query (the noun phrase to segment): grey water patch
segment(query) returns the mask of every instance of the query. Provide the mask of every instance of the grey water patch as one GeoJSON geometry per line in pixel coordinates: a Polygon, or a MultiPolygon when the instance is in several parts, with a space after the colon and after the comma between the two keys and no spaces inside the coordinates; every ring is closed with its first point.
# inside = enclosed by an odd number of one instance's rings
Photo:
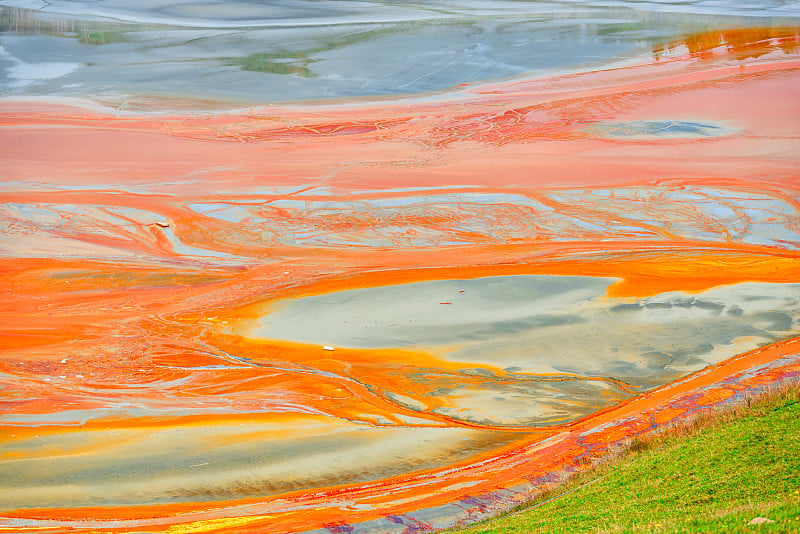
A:
{"type": "Polygon", "coordinates": [[[570,373],[587,377],[595,376],[610,377],[636,387],[655,387],[733,356],[800,332],[797,322],[800,317],[800,284],[743,283],[717,287],[694,295],[672,292],[640,299],[598,299],[574,313],[586,322],[532,329],[513,336],[499,336],[486,342],[467,345],[450,354],[458,361],[491,363],[531,373],[570,373]]]}
{"type": "Polygon", "coordinates": [[[642,187],[570,191],[555,191],[547,196],[561,203],[568,203],[599,214],[589,220],[601,223],[611,214],[628,221],[631,226],[642,224],[654,225],[662,228],[671,234],[698,240],[722,242],[736,241],[787,249],[797,249],[800,245],[800,234],[797,230],[798,212],[789,199],[751,189],[740,191],[732,188],[688,187],[642,187]]]}
{"type": "Polygon", "coordinates": [[[437,92],[472,83],[606,66],[632,58],[649,57],[657,47],[691,33],[727,28],[786,24],[778,10],[770,20],[771,6],[758,1],[759,9],[735,9],[734,3],[702,17],[693,16],[697,3],[670,4],[635,2],[492,2],[317,2],[298,0],[292,2],[163,0],[134,3],[128,1],[0,0],[0,31],[7,54],[22,62],[0,72],[0,89],[10,95],[90,97],[123,108],[159,109],[162,97],[197,99],[193,106],[216,104],[232,105],[437,92]]]}
{"type": "MultiPolygon", "coordinates": [[[[479,386],[465,386],[461,380],[429,394],[450,399],[447,414],[467,420],[512,424],[559,420],[585,411],[587,407],[634,391],[659,386],[725,359],[800,332],[800,284],[743,283],[719,287],[695,294],[673,292],[637,299],[605,297],[606,288],[616,279],[573,276],[493,276],[471,280],[444,280],[342,291],[279,302],[259,320],[253,336],[345,348],[387,348],[432,349],[450,360],[508,370],[509,376],[483,376],[476,371],[470,375],[481,378],[479,386]],[[532,381],[531,375],[610,380],[590,386],[595,391],[577,403],[561,387],[532,381]]],[[[436,377],[426,381],[440,383],[444,378],[436,377]]]]}
{"type": "Polygon", "coordinates": [[[739,130],[718,124],[691,121],[675,120],[661,120],[655,121],[612,122],[594,124],[583,130],[593,134],[611,138],[642,139],[640,140],[657,139],[704,138],[718,137],[735,134],[739,130]]]}
{"type": "Polygon", "coordinates": [[[469,280],[444,280],[350,290],[307,297],[282,303],[279,309],[262,317],[254,336],[338,347],[363,348],[385,348],[461,344],[482,342],[502,336],[512,336],[535,329],[559,327],[581,328],[573,324],[586,320],[569,313],[592,299],[600,297],[615,279],[573,276],[523,276],[487,277],[469,280]]]}
{"type": "MultiPolygon", "coordinates": [[[[341,291],[277,302],[249,335],[340,348],[431,350],[440,357],[468,366],[456,372],[387,363],[396,377],[395,385],[380,392],[384,397],[410,410],[437,414],[473,424],[504,426],[544,426],[571,421],[654,387],[658,387],[736,355],[800,332],[800,284],[746,283],[721,286],[694,294],[674,291],[643,298],[610,298],[605,291],[616,279],[579,276],[517,275],[461,280],[443,280],[341,291]]],[[[374,365],[384,366],[377,351],[374,365]]]]}
{"type": "Polygon", "coordinates": [[[499,426],[546,426],[565,423],[590,414],[597,410],[609,407],[633,395],[633,390],[619,387],[612,382],[601,378],[593,379],[566,375],[554,378],[520,374],[487,377],[476,386],[454,384],[436,391],[436,397],[443,405],[430,411],[473,424],[499,426]]]}

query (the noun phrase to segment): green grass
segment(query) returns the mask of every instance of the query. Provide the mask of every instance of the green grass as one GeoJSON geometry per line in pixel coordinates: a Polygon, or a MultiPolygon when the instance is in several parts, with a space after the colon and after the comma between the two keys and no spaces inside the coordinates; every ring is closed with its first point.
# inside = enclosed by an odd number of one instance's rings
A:
{"type": "Polygon", "coordinates": [[[527,504],[523,510],[461,530],[458,534],[607,533],[757,533],[764,532],[800,533],[800,387],[795,384],[720,413],[715,413],[655,436],[634,441],[622,455],[572,479],[567,483],[527,504]],[[775,523],[748,525],[756,517],[768,518],[775,523]]]}

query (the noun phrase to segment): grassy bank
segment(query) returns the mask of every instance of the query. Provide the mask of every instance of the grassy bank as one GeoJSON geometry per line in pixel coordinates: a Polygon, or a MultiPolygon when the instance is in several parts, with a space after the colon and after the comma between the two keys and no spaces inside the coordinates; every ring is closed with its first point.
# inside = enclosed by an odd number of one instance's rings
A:
{"type": "Polygon", "coordinates": [[[462,530],[458,534],[607,533],[736,533],[769,532],[800,533],[800,387],[796,384],[764,395],[720,413],[712,414],[654,437],[635,440],[626,452],[526,505],[525,510],[462,530]],[[772,523],[749,524],[754,518],[768,518],[772,523]]]}

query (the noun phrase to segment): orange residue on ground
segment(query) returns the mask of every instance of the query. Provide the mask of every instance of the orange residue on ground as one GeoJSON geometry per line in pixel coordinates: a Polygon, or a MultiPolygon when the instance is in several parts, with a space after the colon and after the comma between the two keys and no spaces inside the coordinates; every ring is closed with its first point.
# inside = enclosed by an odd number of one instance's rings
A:
{"type": "MultiPolygon", "coordinates": [[[[293,425],[338,436],[354,429],[485,432],[498,434],[497,443],[485,436],[470,457],[367,480],[329,477],[327,485],[276,489],[263,495],[220,498],[197,491],[179,502],[23,506],[0,511],[2,532],[296,532],[405,514],[521,485],[603,453],[604,447],[732,397],[736,391],[780,380],[800,370],[788,358],[800,353],[800,337],[778,341],[569,423],[538,427],[471,422],[448,415],[446,402],[431,394],[439,384],[418,378],[431,370],[466,387],[480,387],[482,375],[465,373],[477,367],[502,378],[504,368],[448,359],[441,351],[413,348],[323,350],[317,345],[249,337],[252,323],[285,300],[346,290],[426,281],[536,274],[613,277],[606,298],[635,298],[675,291],[692,293],[743,282],[796,283],[800,278],[796,240],[773,235],[773,226],[798,233],[798,140],[800,133],[798,30],[736,30],[697,36],[656,49],[654,59],[626,68],[487,85],[429,99],[307,107],[276,106],[233,114],[178,116],[117,114],[35,101],[0,101],[0,152],[3,180],[15,184],[2,192],[5,257],[1,262],[0,356],[3,460],[47,462],[112,454],[115,447],[147,447],[166,431],[217,432],[208,444],[194,434],[186,454],[295,436],[293,425]],[[383,393],[402,383],[406,403],[383,393]]],[[[50,491],[23,480],[20,492],[50,491]]]]}

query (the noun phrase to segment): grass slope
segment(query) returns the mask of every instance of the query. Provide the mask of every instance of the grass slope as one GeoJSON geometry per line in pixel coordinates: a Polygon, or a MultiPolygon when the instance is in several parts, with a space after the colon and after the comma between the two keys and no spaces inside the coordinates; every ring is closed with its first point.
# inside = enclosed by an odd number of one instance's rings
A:
{"type": "Polygon", "coordinates": [[[528,504],[523,511],[460,530],[458,534],[605,533],[746,533],[765,532],[800,533],[800,386],[795,384],[724,412],[711,415],[653,437],[635,441],[622,457],[604,464],[528,504]],[[767,518],[775,522],[756,525],[747,524],[756,517],[767,518]]]}

